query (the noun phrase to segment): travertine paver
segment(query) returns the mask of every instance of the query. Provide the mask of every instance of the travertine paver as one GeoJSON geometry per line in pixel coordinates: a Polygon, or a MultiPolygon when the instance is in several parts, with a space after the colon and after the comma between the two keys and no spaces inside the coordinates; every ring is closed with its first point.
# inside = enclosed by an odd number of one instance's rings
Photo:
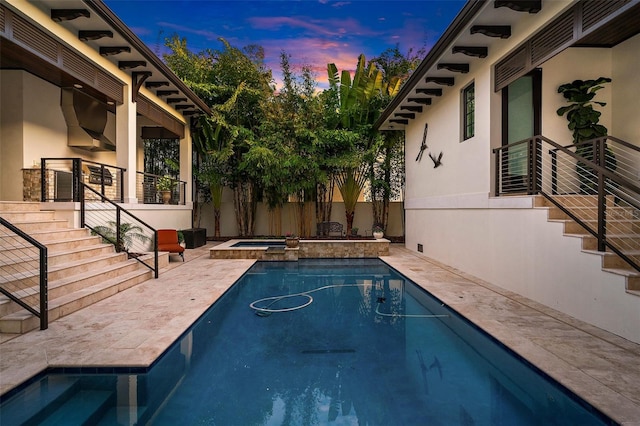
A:
{"type": "MultiPolygon", "coordinates": [[[[253,260],[226,260],[209,258],[210,245],[186,252],[187,262],[172,261],[157,280],[151,280],[52,323],[47,331],[34,331],[0,344],[0,392],[5,392],[49,366],[148,366],[190,325],[253,264],[253,260]]],[[[640,425],[640,346],[505,290],[397,246],[391,246],[390,255],[381,258],[522,356],[617,421],[627,426],[640,425]]]]}

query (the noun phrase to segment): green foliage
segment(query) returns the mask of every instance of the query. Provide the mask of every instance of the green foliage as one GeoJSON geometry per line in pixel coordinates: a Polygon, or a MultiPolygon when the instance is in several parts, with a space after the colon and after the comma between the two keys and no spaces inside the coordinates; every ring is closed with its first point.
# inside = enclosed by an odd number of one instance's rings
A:
{"type": "Polygon", "coordinates": [[[157,179],[156,186],[157,190],[162,191],[170,191],[174,189],[176,182],[172,177],[168,175],[163,175],[165,176],[162,176],[157,179]]]}
{"type": "Polygon", "coordinates": [[[603,84],[611,82],[610,78],[601,77],[595,80],[576,80],[570,83],[561,85],[558,89],[558,93],[561,93],[569,105],[559,108],[556,113],[560,116],[566,116],[568,123],[568,127],[572,134],[575,143],[607,135],[607,128],[599,124],[601,113],[593,108],[593,104],[601,106],[605,106],[605,102],[599,102],[593,100],[599,90],[603,88],[603,84]]]}
{"type": "Polygon", "coordinates": [[[120,240],[118,240],[117,229],[117,225],[115,221],[108,221],[106,225],[97,226],[93,228],[92,235],[99,235],[103,238],[103,242],[109,244],[115,244],[117,251],[124,251],[130,249],[135,240],[145,243],[151,240],[150,236],[145,235],[142,228],[140,226],[127,223],[120,223],[120,240]]]}

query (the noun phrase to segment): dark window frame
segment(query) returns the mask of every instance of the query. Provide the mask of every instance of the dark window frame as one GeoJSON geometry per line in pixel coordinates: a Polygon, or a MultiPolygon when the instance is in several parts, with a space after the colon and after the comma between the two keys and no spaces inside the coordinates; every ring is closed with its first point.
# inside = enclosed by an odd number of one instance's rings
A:
{"type": "Polygon", "coordinates": [[[475,82],[472,82],[462,89],[462,133],[463,137],[461,141],[465,141],[474,137],[475,135],[475,82]]]}

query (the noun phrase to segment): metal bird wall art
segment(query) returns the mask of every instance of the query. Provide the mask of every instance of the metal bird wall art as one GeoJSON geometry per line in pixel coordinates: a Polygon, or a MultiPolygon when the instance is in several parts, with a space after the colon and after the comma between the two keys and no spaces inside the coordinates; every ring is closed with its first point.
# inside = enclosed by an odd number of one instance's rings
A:
{"type": "Polygon", "coordinates": [[[434,168],[436,168],[442,165],[442,161],[441,161],[443,156],[443,152],[441,151],[438,156],[437,158],[433,155],[430,153],[428,154],[434,164],[434,168]]]}
{"type": "Polygon", "coordinates": [[[422,158],[423,154],[423,153],[427,148],[426,140],[427,136],[428,128],[428,123],[425,123],[425,127],[424,129],[422,141],[419,152],[416,158],[415,162],[420,162],[422,158]]]}

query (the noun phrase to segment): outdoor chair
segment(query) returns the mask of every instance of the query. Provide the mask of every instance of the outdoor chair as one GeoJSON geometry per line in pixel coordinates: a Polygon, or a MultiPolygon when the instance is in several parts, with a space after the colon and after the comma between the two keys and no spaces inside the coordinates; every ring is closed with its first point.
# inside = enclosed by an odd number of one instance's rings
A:
{"type": "Polygon", "coordinates": [[[179,244],[177,230],[173,229],[157,229],[158,241],[158,251],[165,251],[171,254],[180,254],[184,263],[184,248],[179,244]]]}

